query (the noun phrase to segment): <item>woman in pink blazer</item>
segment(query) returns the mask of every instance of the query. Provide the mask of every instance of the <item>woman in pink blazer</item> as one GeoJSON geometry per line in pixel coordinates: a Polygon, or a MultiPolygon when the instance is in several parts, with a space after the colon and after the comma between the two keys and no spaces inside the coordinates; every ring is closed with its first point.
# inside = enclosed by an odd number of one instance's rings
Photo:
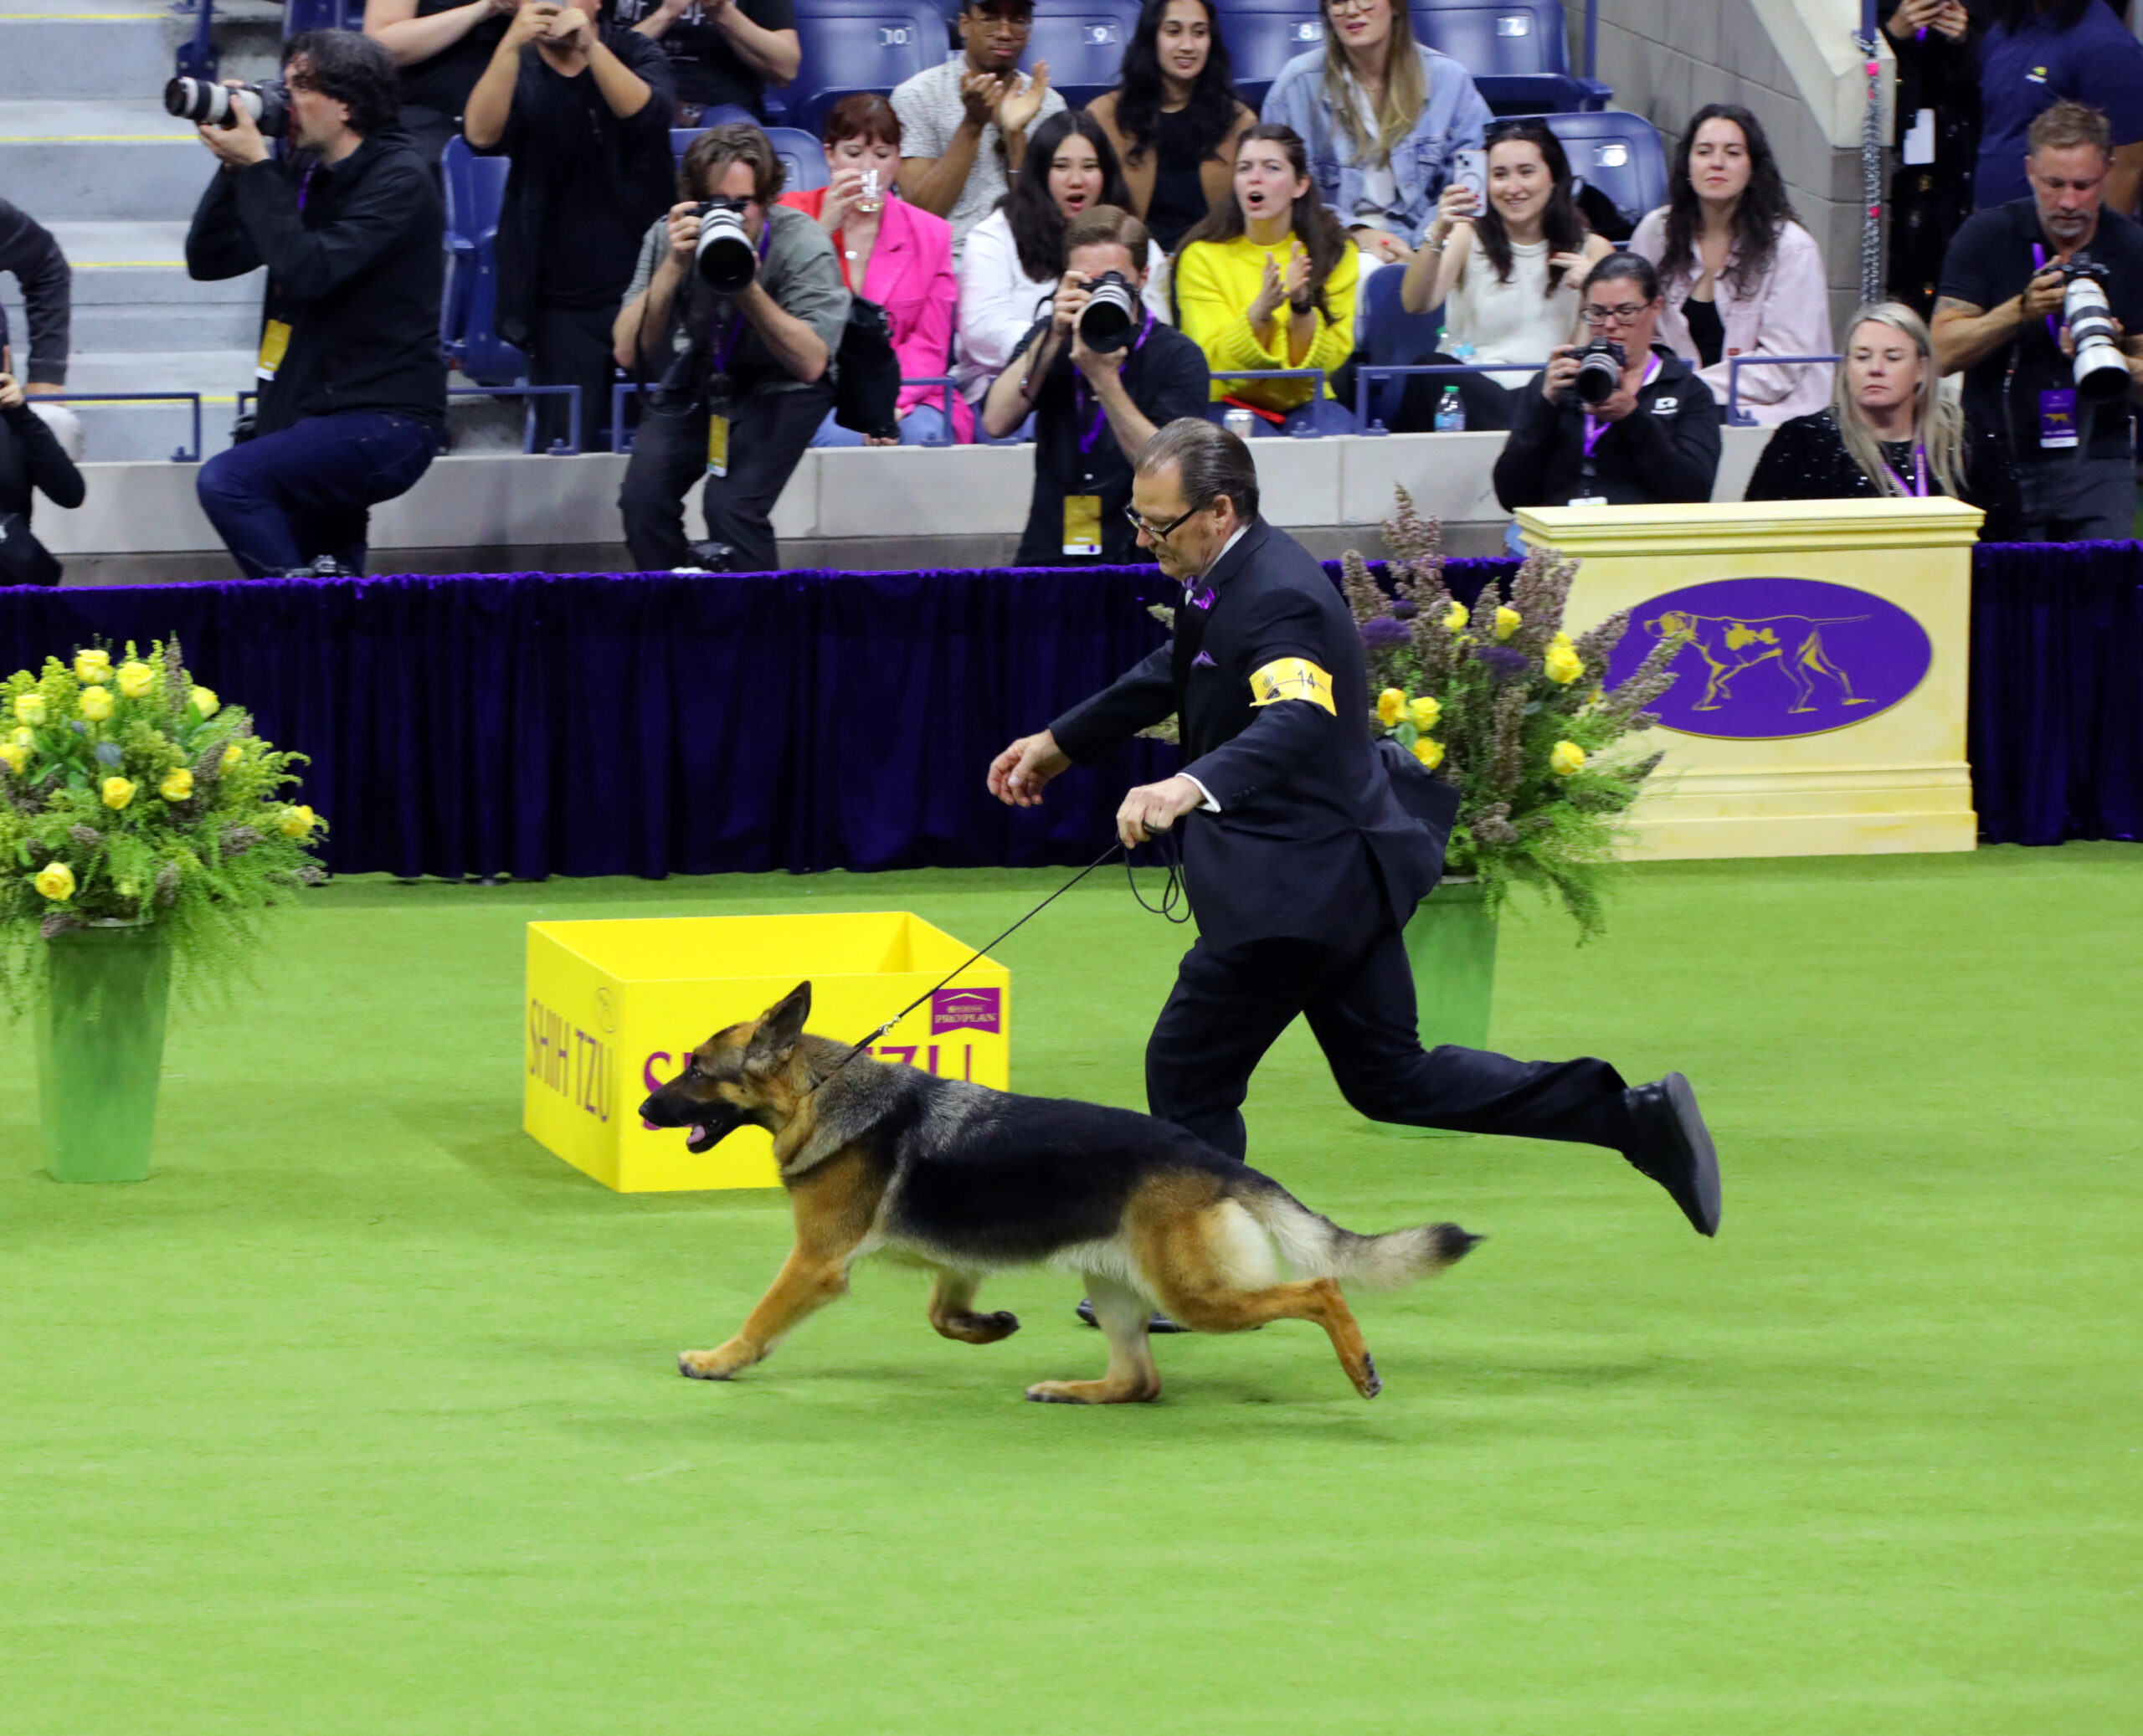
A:
{"type": "MultiPolygon", "coordinates": [[[[849,289],[887,310],[903,380],[947,376],[958,291],[948,222],[894,197],[895,176],[900,164],[901,122],[891,103],[880,95],[856,92],[835,105],[825,121],[822,141],[832,179],[825,188],[784,194],[779,202],[803,211],[826,229],[849,289]]],[[[948,438],[944,388],[903,385],[898,400],[899,439],[868,437],[837,425],[830,412],[811,444],[817,446],[942,443],[948,438]]],[[[964,443],[974,439],[973,409],[953,391],[951,438],[964,443]]]]}
{"type": "MultiPolygon", "coordinates": [[[[1668,205],[1646,215],[1627,245],[1657,267],[1665,304],[1657,336],[1698,370],[1723,408],[1729,398],[1730,363],[1738,357],[1824,355],[1833,352],[1824,264],[1814,239],[1795,219],[1781,176],[1760,123],[1745,108],[1719,103],[1698,110],[1683,138],[1668,205]]],[[[1831,398],[1832,368],[1816,364],[1740,367],[1737,403],[1762,425],[1772,425],[1824,408],[1831,398]]]]}

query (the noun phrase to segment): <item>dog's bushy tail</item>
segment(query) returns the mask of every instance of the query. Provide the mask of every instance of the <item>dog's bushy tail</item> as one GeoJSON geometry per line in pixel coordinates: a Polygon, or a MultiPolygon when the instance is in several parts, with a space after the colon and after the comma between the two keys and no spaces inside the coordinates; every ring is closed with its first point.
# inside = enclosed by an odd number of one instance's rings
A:
{"type": "Polygon", "coordinates": [[[1397,1288],[1436,1274],[1465,1256],[1483,1239],[1450,1222],[1421,1225],[1380,1235],[1364,1235],[1345,1229],[1313,1211],[1275,1184],[1243,1198],[1241,1203],[1270,1235],[1283,1256],[1305,1277],[1335,1277],[1372,1288],[1397,1288]]]}

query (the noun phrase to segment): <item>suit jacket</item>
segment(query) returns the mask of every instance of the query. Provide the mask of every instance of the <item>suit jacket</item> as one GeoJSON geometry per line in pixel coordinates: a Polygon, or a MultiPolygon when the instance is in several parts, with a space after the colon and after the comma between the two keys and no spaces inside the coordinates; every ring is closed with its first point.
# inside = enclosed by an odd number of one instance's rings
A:
{"type": "MultiPolygon", "coordinates": [[[[897,197],[887,196],[881,216],[879,230],[861,283],[850,282],[851,290],[886,309],[903,380],[942,377],[951,372],[951,344],[959,285],[953,265],[951,224],[897,197]]],[[[897,403],[902,416],[920,403],[943,408],[945,388],[902,385],[897,403]]],[[[815,221],[822,218],[826,188],[782,194],[779,203],[801,210],[815,221]]],[[[955,439],[964,443],[973,442],[974,418],[971,406],[956,391],[953,393],[955,439]]]]}
{"type": "Polygon", "coordinates": [[[1365,663],[1357,629],[1336,588],[1318,562],[1287,535],[1258,519],[1203,578],[1189,586],[1172,639],[1104,691],[1051,724],[1058,747],[1077,763],[1092,761],[1169,715],[1179,716],[1185,772],[1218,802],[1220,812],[1195,811],[1179,822],[1187,890],[1204,938],[1218,948],[1282,937],[1336,944],[1359,930],[1364,901],[1380,904],[1400,927],[1438,880],[1457,794],[1407,758],[1397,764],[1372,741],[1365,663]]]}

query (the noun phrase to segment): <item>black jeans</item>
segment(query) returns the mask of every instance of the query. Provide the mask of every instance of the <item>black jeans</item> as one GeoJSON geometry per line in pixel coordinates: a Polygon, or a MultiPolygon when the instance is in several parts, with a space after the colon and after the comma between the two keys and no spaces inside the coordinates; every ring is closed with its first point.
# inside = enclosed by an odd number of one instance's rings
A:
{"type": "MultiPolygon", "coordinates": [[[[611,333],[618,308],[614,306],[598,308],[539,305],[533,313],[529,347],[530,383],[539,385],[579,385],[582,388],[581,450],[593,452],[609,450],[610,398],[615,369],[611,333]]],[[[559,394],[535,398],[538,451],[547,450],[553,441],[568,439],[571,428],[571,398],[559,394]]]]}
{"type": "Polygon", "coordinates": [[[1626,1148],[1632,1127],[1621,1075],[1606,1061],[1529,1062],[1447,1045],[1424,1052],[1418,1041],[1413,975],[1400,933],[1385,917],[1359,948],[1329,947],[1299,940],[1267,940],[1222,950],[1200,938],[1182,961],[1178,979],[1149,1040],[1145,1061],[1149,1109],[1238,1159],[1245,1156],[1247,1138],[1240,1110],[1255,1066],[1292,1019],[1304,1014],[1349,1104],[1374,1120],[1468,1133],[1513,1135],[1626,1148]]]}
{"type": "Polygon", "coordinates": [[[707,474],[708,413],[702,406],[675,404],[665,395],[641,419],[619,499],[626,540],[635,566],[644,572],[715,564],[697,554],[684,533],[684,500],[695,477],[707,476],[702,498],[709,543],[727,547],[719,570],[752,572],[774,570],[779,565],[771,511],[835,398],[832,387],[819,383],[784,390],[753,392],[732,399],[727,474],[721,478],[707,474]]]}
{"type": "Polygon", "coordinates": [[[2028,458],[2017,465],[2022,511],[2019,540],[2044,542],[2129,539],[2133,536],[2138,494],[2132,458],[2080,458],[2074,451],[2058,451],[2028,458]]]}
{"type": "Polygon", "coordinates": [[[205,462],[197,478],[197,494],[204,511],[247,578],[260,578],[301,567],[326,554],[354,572],[364,570],[369,507],[408,491],[424,473],[439,449],[439,434],[423,420],[395,413],[354,411],[302,419],[285,429],[229,448],[205,462]]]}

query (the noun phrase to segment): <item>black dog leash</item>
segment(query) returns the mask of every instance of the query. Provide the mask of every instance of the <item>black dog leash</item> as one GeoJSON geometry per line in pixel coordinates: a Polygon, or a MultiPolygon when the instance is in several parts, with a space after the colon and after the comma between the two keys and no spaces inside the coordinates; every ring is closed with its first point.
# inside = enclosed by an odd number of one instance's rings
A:
{"type": "MultiPolygon", "coordinates": [[[[1191,920],[1189,909],[1174,913],[1188,900],[1179,844],[1173,860],[1166,860],[1167,879],[1159,905],[1149,903],[1138,888],[1128,848],[1119,842],[1112,845],[995,937],[978,948],[946,975],[857,1043],[811,1089],[815,1091],[941,989],[1119,852],[1123,852],[1128,882],[1140,907],[1179,925],[1191,920]]],[[[1163,847],[1164,860],[1170,854],[1163,847]]]]}

